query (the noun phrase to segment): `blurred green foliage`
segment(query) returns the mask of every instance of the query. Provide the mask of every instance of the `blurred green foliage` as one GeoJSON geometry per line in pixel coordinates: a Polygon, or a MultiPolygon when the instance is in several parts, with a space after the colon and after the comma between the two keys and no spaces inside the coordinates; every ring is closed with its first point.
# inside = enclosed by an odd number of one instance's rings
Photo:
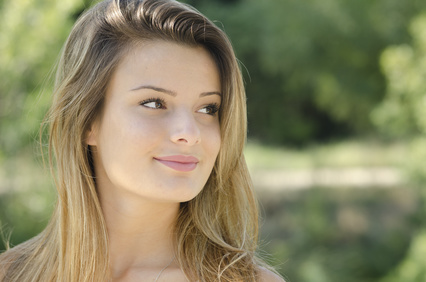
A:
{"type": "Polygon", "coordinates": [[[40,0],[36,1],[20,0],[2,1],[0,9],[0,64],[0,161],[2,155],[12,156],[25,147],[33,143],[37,130],[49,104],[50,97],[49,93],[52,85],[50,73],[55,64],[61,47],[74,21],[73,14],[83,6],[82,1],[68,0],[57,1],[53,0],[40,0]]]}
{"type": "Polygon", "coordinates": [[[399,266],[382,281],[388,282],[395,281],[426,281],[426,261],[423,256],[426,245],[425,237],[426,193],[424,186],[426,182],[426,118],[424,109],[426,105],[426,12],[419,15],[412,20],[409,28],[412,39],[411,43],[388,47],[382,55],[381,64],[387,79],[387,92],[386,97],[373,113],[372,118],[384,134],[395,137],[402,137],[406,139],[410,149],[406,157],[406,168],[412,183],[416,185],[419,189],[422,202],[421,213],[423,231],[418,234],[412,242],[408,253],[399,266]]]}
{"type": "Polygon", "coordinates": [[[423,186],[426,181],[426,117],[424,110],[426,102],[426,12],[413,19],[409,28],[412,39],[410,44],[397,45],[388,47],[383,53],[381,57],[381,64],[387,79],[387,94],[383,101],[375,110],[372,114],[373,120],[381,131],[389,136],[394,137],[405,138],[410,147],[406,157],[406,165],[410,174],[410,178],[420,186],[423,186]]]}
{"type": "MultiPolygon", "coordinates": [[[[9,233],[13,234],[10,241],[11,245],[17,244],[35,235],[43,229],[53,207],[54,197],[46,173],[41,169],[39,153],[33,154],[38,150],[37,133],[41,122],[50,102],[53,77],[52,71],[57,60],[59,52],[76,17],[82,10],[85,5],[83,1],[67,0],[40,0],[34,1],[22,0],[0,1],[0,78],[0,227],[1,235],[6,239],[9,233]]],[[[4,241],[0,238],[0,249],[4,249],[4,241]]]]}
{"type": "MultiPolygon", "coordinates": [[[[262,192],[260,196],[265,218],[262,228],[262,238],[266,243],[262,248],[272,255],[271,261],[276,263],[282,274],[287,277],[287,281],[323,282],[367,282],[378,281],[387,273],[393,271],[405,254],[412,238],[416,234],[419,222],[418,213],[419,202],[417,190],[401,187],[386,189],[372,189],[368,187],[361,189],[332,189],[324,187],[316,187],[309,190],[290,190],[278,192],[262,192]]],[[[414,250],[417,256],[412,258],[410,263],[416,262],[420,266],[425,259],[417,260],[420,251],[414,250]]],[[[423,276],[423,280],[397,279],[388,281],[425,281],[423,276]]]]}
{"type": "Polygon", "coordinates": [[[425,257],[426,249],[426,232],[423,231],[415,237],[411,244],[407,257],[403,262],[403,263],[389,273],[381,282],[398,282],[402,281],[421,282],[425,281],[426,275],[426,255],[425,257]]]}
{"type": "Polygon", "coordinates": [[[409,28],[412,39],[412,43],[388,47],[383,53],[381,57],[381,64],[385,75],[387,79],[387,94],[383,102],[374,113],[374,120],[385,133],[398,136],[416,135],[426,133],[426,117],[424,113],[424,108],[426,104],[426,32],[426,13],[415,18],[412,22],[409,28]]]}
{"type": "Polygon", "coordinates": [[[34,157],[31,151],[25,151],[9,159],[2,165],[0,165],[0,250],[4,250],[7,241],[13,246],[25,241],[39,233],[45,226],[51,215],[56,201],[56,196],[53,186],[53,179],[51,179],[49,171],[34,157]],[[11,240],[3,240],[9,238],[11,240]]]}
{"type": "Polygon", "coordinates": [[[8,192],[0,195],[0,250],[4,250],[6,241],[10,246],[14,246],[34,236],[42,231],[46,225],[53,208],[53,200],[52,195],[47,195],[46,191],[36,190],[34,189],[25,193],[8,192]]]}
{"type": "Polygon", "coordinates": [[[380,54],[390,44],[408,43],[410,39],[407,29],[407,23],[422,9],[426,8],[426,1],[375,0],[351,0],[347,1],[331,0],[267,0],[261,1],[253,0],[225,1],[187,0],[211,18],[218,20],[230,36],[239,57],[247,69],[246,75],[249,113],[249,135],[263,141],[282,144],[302,144],[316,140],[324,140],[357,134],[369,134],[374,130],[369,117],[371,111],[384,97],[386,82],[381,72],[379,61],[380,54]]]}

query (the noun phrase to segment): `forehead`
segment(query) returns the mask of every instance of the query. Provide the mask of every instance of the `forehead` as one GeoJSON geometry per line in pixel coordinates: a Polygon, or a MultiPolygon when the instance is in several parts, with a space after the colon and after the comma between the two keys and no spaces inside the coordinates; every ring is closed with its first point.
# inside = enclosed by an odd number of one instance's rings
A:
{"type": "Polygon", "coordinates": [[[221,91],[221,86],[219,72],[215,61],[208,51],[204,48],[200,46],[191,46],[165,41],[149,41],[131,46],[128,51],[123,57],[112,76],[110,83],[112,87],[119,82],[122,86],[135,87],[142,83],[147,83],[163,87],[167,87],[174,91],[183,91],[191,89],[195,91],[221,91]]]}

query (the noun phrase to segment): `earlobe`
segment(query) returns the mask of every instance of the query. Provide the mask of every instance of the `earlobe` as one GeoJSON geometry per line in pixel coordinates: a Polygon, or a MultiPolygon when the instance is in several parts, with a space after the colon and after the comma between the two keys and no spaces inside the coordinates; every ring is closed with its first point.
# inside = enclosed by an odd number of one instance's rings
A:
{"type": "Polygon", "coordinates": [[[94,124],[93,123],[87,131],[86,130],[85,142],[86,144],[91,146],[95,146],[97,145],[96,138],[96,132],[94,124]]]}

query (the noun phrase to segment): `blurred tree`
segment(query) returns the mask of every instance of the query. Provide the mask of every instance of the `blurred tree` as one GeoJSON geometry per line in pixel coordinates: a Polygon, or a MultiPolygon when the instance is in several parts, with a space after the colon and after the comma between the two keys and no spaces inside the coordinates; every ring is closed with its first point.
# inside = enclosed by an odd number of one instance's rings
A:
{"type": "Polygon", "coordinates": [[[230,1],[226,6],[215,1],[193,0],[189,2],[213,19],[220,19],[219,26],[224,26],[225,31],[229,34],[235,46],[238,56],[247,68],[250,75],[246,73],[249,113],[249,135],[264,141],[279,143],[301,143],[352,134],[368,134],[374,129],[369,118],[370,111],[380,102],[384,95],[385,81],[381,73],[378,58],[387,45],[409,41],[409,37],[406,28],[407,22],[421,8],[426,7],[426,2],[390,0],[367,1],[351,0],[343,2],[336,0],[308,0],[304,1],[290,0],[267,0],[263,1],[249,0],[230,1]]]}
{"type": "MultiPolygon", "coordinates": [[[[411,43],[390,47],[385,50],[381,58],[382,67],[387,79],[387,94],[383,102],[373,113],[373,119],[380,129],[391,136],[407,137],[411,150],[407,158],[407,169],[410,180],[420,188],[422,201],[426,203],[426,192],[424,188],[426,181],[426,118],[424,109],[426,105],[426,12],[415,18],[410,25],[411,43]]],[[[402,281],[426,281],[424,250],[426,246],[425,230],[412,241],[412,245],[406,257],[399,266],[384,279],[385,282],[402,281]]],[[[426,207],[424,203],[420,219],[422,228],[425,228],[425,217],[426,207]]]]}
{"type": "Polygon", "coordinates": [[[424,113],[424,109],[426,102],[426,12],[413,20],[410,26],[410,32],[412,36],[412,40],[411,44],[406,44],[389,47],[383,53],[381,57],[381,64],[387,80],[387,94],[384,100],[375,110],[372,114],[372,118],[375,123],[382,132],[394,137],[409,137],[412,151],[412,157],[408,156],[407,164],[411,173],[411,179],[415,179],[421,184],[426,182],[426,170],[424,161],[426,158],[426,117],[424,113]]]}
{"type": "Polygon", "coordinates": [[[421,134],[426,133],[426,117],[424,114],[424,108],[426,101],[426,35],[425,31],[426,27],[426,14],[416,18],[410,26],[410,30],[413,40],[411,44],[407,44],[389,47],[382,53],[381,60],[382,67],[387,79],[387,95],[382,104],[373,112],[373,119],[378,126],[386,133],[395,136],[404,136],[408,134],[421,134]]]}
{"type": "Polygon", "coordinates": [[[43,88],[47,94],[51,86],[51,79],[49,79],[49,73],[57,58],[61,47],[74,20],[71,16],[77,9],[81,9],[83,2],[74,0],[36,0],[32,1],[24,0],[0,1],[0,15],[1,19],[0,28],[0,129],[0,156],[12,156],[33,142],[34,136],[46,110],[51,95],[41,94],[43,88]]]}

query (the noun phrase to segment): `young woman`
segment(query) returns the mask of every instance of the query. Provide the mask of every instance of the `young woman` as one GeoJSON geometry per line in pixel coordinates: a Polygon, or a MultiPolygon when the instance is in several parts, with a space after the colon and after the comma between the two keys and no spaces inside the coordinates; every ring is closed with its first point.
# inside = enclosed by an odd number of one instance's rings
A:
{"type": "Polygon", "coordinates": [[[94,6],[77,21],[65,45],[57,73],[54,100],[47,120],[49,124],[49,153],[56,177],[58,200],[55,211],[46,229],[36,237],[0,255],[0,281],[252,281],[284,281],[268,269],[256,256],[258,228],[257,208],[243,154],[246,131],[246,106],[244,89],[237,61],[226,35],[200,13],[178,2],[165,0],[106,0],[94,6]]]}

